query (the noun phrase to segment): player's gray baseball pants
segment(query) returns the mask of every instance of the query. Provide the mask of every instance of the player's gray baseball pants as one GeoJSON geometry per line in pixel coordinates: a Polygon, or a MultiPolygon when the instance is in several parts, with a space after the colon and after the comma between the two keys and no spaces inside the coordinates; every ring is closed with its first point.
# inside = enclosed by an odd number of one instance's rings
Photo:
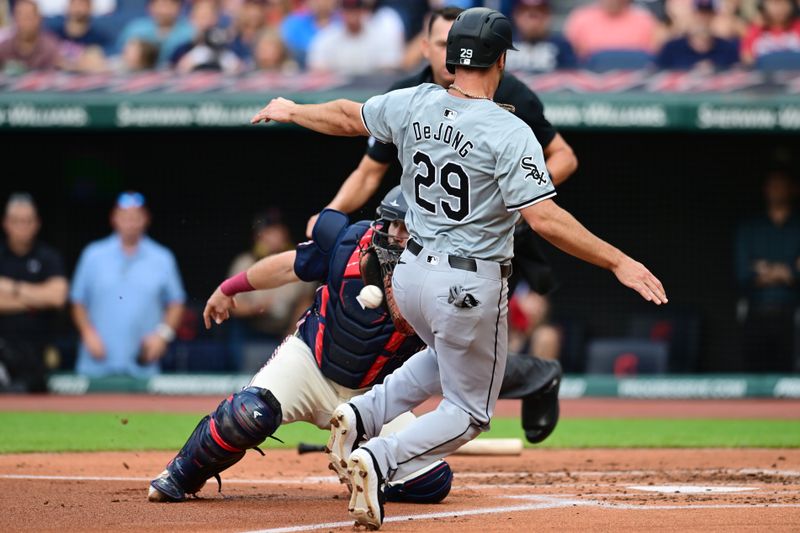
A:
{"type": "Polygon", "coordinates": [[[431,251],[410,243],[393,274],[394,293],[400,310],[428,347],[411,358],[372,390],[351,400],[361,415],[367,436],[377,435],[385,422],[418,405],[434,394],[442,394],[443,399],[435,410],[420,417],[398,433],[371,439],[366,446],[373,454],[386,479],[401,478],[451,453],[489,428],[489,424],[500,389],[507,356],[507,283],[502,274],[509,274],[498,263],[460,258],[451,259],[447,255],[431,251]],[[463,269],[472,266],[475,271],[463,269]]]}

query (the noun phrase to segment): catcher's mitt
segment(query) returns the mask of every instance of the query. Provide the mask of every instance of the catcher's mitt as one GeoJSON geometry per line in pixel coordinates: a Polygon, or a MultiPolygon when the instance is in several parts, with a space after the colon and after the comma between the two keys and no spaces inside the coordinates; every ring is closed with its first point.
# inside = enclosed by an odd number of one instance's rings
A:
{"type": "Polygon", "coordinates": [[[362,251],[360,261],[360,268],[362,279],[365,284],[378,286],[382,290],[384,297],[382,305],[389,314],[397,331],[404,335],[409,336],[415,333],[413,329],[400,312],[393,294],[392,281],[392,273],[400,254],[395,257],[393,252],[372,245],[362,251]]]}

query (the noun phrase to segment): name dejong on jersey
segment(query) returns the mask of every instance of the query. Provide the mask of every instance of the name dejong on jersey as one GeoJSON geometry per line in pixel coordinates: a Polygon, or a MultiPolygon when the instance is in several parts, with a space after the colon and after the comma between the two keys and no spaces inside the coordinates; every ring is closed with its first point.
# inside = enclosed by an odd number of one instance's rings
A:
{"type": "Polygon", "coordinates": [[[455,129],[452,125],[441,122],[436,126],[425,124],[424,125],[417,121],[412,124],[415,141],[428,140],[432,140],[439,141],[451,147],[461,158],[465,158],[470,152],[474,145],[470,140],[466,139],[463,133],[459,130],[455,129]]]}

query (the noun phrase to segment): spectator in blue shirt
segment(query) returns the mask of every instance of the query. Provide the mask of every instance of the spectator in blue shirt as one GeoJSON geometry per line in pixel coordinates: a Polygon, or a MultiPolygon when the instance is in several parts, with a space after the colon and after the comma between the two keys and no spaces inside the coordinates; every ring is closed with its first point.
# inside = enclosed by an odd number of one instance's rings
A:
{"type": "Polygon", "coordinates": [[[234,36],[231,45],[231,49],[236,53],[238,57],[244,61],[250,61],[253,57],[259,34],[266,28],[266,6],[264,2],[260,0],[244,0],[236,15],[234,25],[234,36]]]}
{"type": "Polygon", "coordinates": [[[110,37],[95,26],[92,14],[92,0],[69,0],[65,15],[56,16],[47,20],[47,25],[50,30],[63,41],[86,47],[91,46],[98,46],[104,49],[110,42],[110,37]]]}
{"type": "Polygon", "coordinates": [[[687,34],[681,37],[668,41],[663,47],[657,56],[656,63],[659,68],[673,70],[688,70],[696,68],[703,68],[713,70],[727,69],[738,63],[739,59],[738,43],[717,37],[712,32],[712,25],[715,15],[715,0],[694,0],[694,11],[687,34]]]}
{"type": "Polygon", "coordinates": [[[518,0],[513,10],[513,19],[516,33],[514,44],[518,51],[508,54],[506,68],[510,70],[533,72],[547,72],[559,69],[575,68],[577,64],[576,56],[571,45],[561,34],[551,31],[552,16],[549,0],[518,0]]]}
{"type": "Polygon", "coordinates": [[[159,63],[162,66],[166,65],[178,47],[193,39],[195,32],[194,28],[190,22],[181,16],[181,0],[149,0],[148,8],[149,16],[133,20],[126,26],[119,37],[117,49],[121,52],[129,40],[136,39],[155,43],[160,46],[159,63]]]}
{"type": "Polygon", "coordinates": [[[288,15],[281,24],[281,35],[290,53],[297,62],[303,66],[305,65],[306,55],[311,42],[319,30],[327,26],[333,21],[338,3],[337,0],[307,0],[306,8],[288,15]]]}
{"type": "Polygon", "coordinates": [[[794,318],[800,295],[800,220],[794,212],[794,202],[797,187],[788,174],[781,172],[773,172],[768,176],[764,186],[767,212],[742,224],[736,238],[736,271],[738,280],[743,291],[747,311],[739,316],[743,321],[743,346],[747,370],[754,372],[791,372],[794,368],[794,318]]]}
{"type": "Polygon", "coordinates": [[[106,33],[98,28],[92,15],[92,0],[69,0],[65,15],[53,17],[47,21],[48,28],[60,39],[59,48],[61,59],[61,69],[84,72],[102,71],[106,68],[105,55],[105,50],[111,46],[112,41],[106,33]]]}
{"type": "Polygon", "coordinates": [[[128,375],[136,377],[151,377],[159,372],[158,362],[166,352],[168,345],[173,339],[182,314],[185,295],[175,258],[171,251],[144,235],[150,219],[142,194],[127,192],[120,195],[111,215],[114,232],[111,236],[91,243],[83,251],[77,266],[70,295],[73,306],[73,318],[81,337],[76,372],[91,377],[114,375],[128,375]]]}

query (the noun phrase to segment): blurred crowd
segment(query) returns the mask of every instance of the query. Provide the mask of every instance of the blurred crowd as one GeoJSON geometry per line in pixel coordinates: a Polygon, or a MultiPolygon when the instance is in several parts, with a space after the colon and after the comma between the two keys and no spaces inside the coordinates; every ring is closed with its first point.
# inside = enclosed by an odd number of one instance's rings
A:
{"type": "Polygon", "coordinates": [[[233,74],[255,70],[289,74],[304,71],[362,75],[415,69],[422,60],[421,45],[427,11],[447,5],[462,7],[484,5],[504,11],[514,21],[518,51],[508,53],[508,67],[512,70],[536,72],[581,68],[595,70],[653,68],[686,70],[695,68],[717,70],[738,66],[771,69],[800,69],[800,0],[274,0],[0,0],[0,70],[7,73],[52,69],[90,73],[125,73],[168,68],[180,73],[208,70],[233,74]]]}
{"type": "MultiPolygon", "coordinates": [[[[186,306],[187,299],[178,263],[171,250],[147,236],[151,215],[144,196],[134,190],[120,193],[110,212],[111,233],[106,237],[87,244],[81,254],[70,279],[59,251],[37,239],[41,221],[34,198],[26,193],[14,193],[7,200],[3,217],[4,239],[0,239],[0,391],[46,391],[46,378],[50,370],[60,367],[88,377],[125,376],[148,378],[160,372],[163,360],[174,342],[197,341],[199,318],[196,310],[186,306]],[[56,319],[65,307],[69,308],[72,324],[77,335],[77,352],[74,368],[64,368],[56,346],[57,334],[56,319]]],[[[270,354],[286,336],[294,332],[297,320],[311,303],[315,285],[298,282],[275,289],[249,292],[239,297],[227,339],[227,348],[212,355],[219,360],[230,359],[229,370],[254,371],[264,364],[265,354],[270,354]]],[[[252,229],[252,247],[232,259],[230,273],[235,274],[245,270],[261,258],[294,248],[289,232],[278,210],[272,209],[256,215],[252,229]]]]}

